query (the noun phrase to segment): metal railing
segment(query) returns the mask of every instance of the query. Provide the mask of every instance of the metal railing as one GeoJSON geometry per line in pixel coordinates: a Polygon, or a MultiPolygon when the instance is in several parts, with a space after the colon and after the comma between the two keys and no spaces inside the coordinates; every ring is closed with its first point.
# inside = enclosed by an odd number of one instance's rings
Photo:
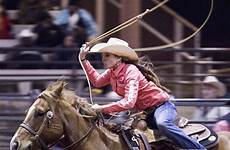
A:
{"type": "MultiPolygon", "coordinates": [[[[169,86],[173,91],[175,85],[184,86],[199,86],[200,82],[205,76],[210,75],[214,75],[219,77],[228,87],[230,83],[229,79],[230,75],[230,59],[226,59],[230,57],[230,48],[187,48],[179,49],[167,48],[169,49],[158,50],[151,52],[146,52],[146,55],[149,56],[155,66],[155,72],[160,78],[164,85],[169,86]],[[173,61],[173,54],[182,52],[186,52],[192,54],[198,52],[207,57],[214,58],[213,60],[200,58],[191,60],[186,60],[178,62],[173,61]],[[181,69],[180,73],[175,72],[174,68],[181,65],[181,69]],[[195,66],[201,66],[201,72],[196,72],[195,66]],[[221,56],[221,58],[217,58],[221,56]]],[[[3,59],[0,63],[1,69],[0,74],[0,78],[1,84],[9,83],[22,82],[26,81],[31,82],[50,81],[54,81],[62,78],[71,82],[79,82],[85,80],[85,76],[79,64],[78,60],[66,60],[64,61],[47,59],[30,61],[26,60],[7,60],[3,59]],[[6,66],[14,64],[18,66],[29,65],[30,67],[37,66],[37,69],[29,69],[24,66],[24,69],[10,68],[6,66]],[[60,66],[64,64],[68,66],[68,69],[65,68],[61,69],[56,69],[52,66],[60,66]]],[[[61,51],[70,51],[74,53],[79,50],[77,49],[39,48],[0,48],[0,55],[4,56],[3,58],[11,52],[14,51],[18,52],[25,51],[38,51],[41,55],[49,53],[50,54],[55,54],[61,51]]],[[[96,65],[102,66],[101,62],[93,58],[89,60],[96,65]]],[[[194,93],[190,92],[189,96],[186,93],[185,97],[191,97],[194,93]]],[[[176,97],[184,97],[181,93],[176,97]]],[[[102,68],[98,68],[101,73],[103,70],[102,68]]],[[[79,87],[79,90],[85,89],[83,87],[79,87]]]]}

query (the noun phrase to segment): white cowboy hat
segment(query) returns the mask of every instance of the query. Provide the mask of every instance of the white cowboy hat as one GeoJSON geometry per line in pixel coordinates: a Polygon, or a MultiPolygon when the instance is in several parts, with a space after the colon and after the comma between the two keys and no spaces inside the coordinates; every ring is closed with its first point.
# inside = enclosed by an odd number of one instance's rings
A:
{"type": "Polygon", "coordinates": [[[90,50],[90,52],[95,53],[110,53],[118,56],[125,57],[131,60],[138,60],[138,56],[135,51],[131,48],[129,46],[127,42],[117,38],[111,38],[106,42],[108,43],[100,43],[93,46],[90,50]]]}
{"type": "Polygon", "coordinates": [[[37,37],[37,34],[33,33],[31,30],[27,29],[23,29],[17,36],[17,38],[22,38],[31,37],[34,41],[37,37]]]}
{"type": "Polygon", "coordinates": [[[226,93],[226,86],[221,82],[214,76],[209,76],[205,77],[205,78],[202,83],[204,84],[202,85],[210,85],[218,89],[219,91],[219,96],[221,97],[225,95],[226,93]]]}

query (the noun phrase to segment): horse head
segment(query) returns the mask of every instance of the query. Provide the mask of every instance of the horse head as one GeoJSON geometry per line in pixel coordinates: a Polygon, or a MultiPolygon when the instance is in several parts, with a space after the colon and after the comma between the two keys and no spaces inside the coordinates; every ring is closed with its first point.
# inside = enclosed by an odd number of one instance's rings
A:
{"type": "Polygon", "coordinates": [[[21,124],[11,140],[10,147],[11,150],[22,150],[45,149],[49,149],[48,145],[52,145],[58,141],[63,137],[67,140],[68,144],[71,144],[71,139],[79,139],[81,135],[76,131],[72,130],[79,126],[79,131],[81,124],[85,122],[80,120],[84,117],[80,117],[79,108],[84,109],[88,116],[96,116],[96,113],[94,111],[90,111],[90,105],[81,98],[77,96],[71,91],[64,88],[65,84],[63,81],[59,81],[49,86],[38,97],[28,110],[25,118],[22,124],[21,124]]]}

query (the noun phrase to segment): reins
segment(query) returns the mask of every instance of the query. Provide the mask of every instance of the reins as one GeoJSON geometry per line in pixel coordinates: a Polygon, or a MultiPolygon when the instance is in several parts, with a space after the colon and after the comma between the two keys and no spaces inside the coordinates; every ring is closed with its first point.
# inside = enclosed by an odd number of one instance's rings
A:
{"type": "Polygon", "coordinates": [[[70,148],[78,144],[79,146],[80,142],[82,142],[91,132],[92,134],[92,132],[94,128],[94,127],[91,122],[91,126],[85,134],[78,140],[74,142],[68,146],[63,148],[63,150],[69,149],[70,148]]]}
{"type": "MultiPolygon", "coordinates": [[[[63,148],[63,150],[66,150],[71,148],[74,147],[78,146],[80,143],[81,142],[91,133],[92,133],[92,132],[94,128],[94,126],[91,120],[90,121],[90,127],[87,131],[81,138],[76,141],[75,141],[69,145],[63,148]]],[[[80,113],[80,109],[78,108],[76,109],[78,110],[76,110],[79,116],[80,114],[80,117],[87,118],[94,118],[94,116],[84,115],[80,113]]],[[[61,112],[61,116],[65,116],[62,114],[61,112]]],[[[87,111],[85,109],[82,110],[87,111]]],[[[77,107],[81,107],[79,106],[78,106],[77,107]]]]}

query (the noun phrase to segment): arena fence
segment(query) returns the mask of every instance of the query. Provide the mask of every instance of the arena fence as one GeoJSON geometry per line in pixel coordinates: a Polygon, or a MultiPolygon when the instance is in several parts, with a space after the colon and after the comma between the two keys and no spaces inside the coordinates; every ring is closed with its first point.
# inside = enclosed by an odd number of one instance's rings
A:
{"type": "MultiPolygon", "coordinates": [[[[30,105],[36,97],[39,92],[44,89],[49,82],[63,79],[70,83],[78,95],[88,98],[88,91],[84,89],[87,88],[85,84],[85,76],[76,58],[75,60],[55,61],[50,59],[50,56],[61,51],[70,51],[75,52],[80,50],[78,49],[39,48],[30,48],[29,51],[36,51],[42,54],[43,60],[7,60],[7,55],[11,52],[19,52],[28,51],[28,48],[0,48],[0,87],[0,150],[9,150],[9,141],[19,124],[21,123],[25,116],[25,111],[30,105]],[[39,84],[41,83],[45,83],[39,90],[35,90],[34,84],[39,84]],[[20,87],[25,90],[28,86],[28,90],[24,93],[21,93],[16,89],[20,87]],[[33,68],[21,67],[11,67],[15,65],[19,66],[28,65],[33,68]],[[68,65],[60,69],[59,65],[64,65],[68,65]],[[32,67],[37,66],[36,69],[32,67]]],[[[214,75],[216,76],[229,87],[230,83],[230,59],[230,48],[198,48],[196,49],[184,48],[182,49],[167,49],[141,53],[148,55],[155,65],[155,71],[163,83],[172,90],[176,97],[181,97],[172,101],[178,106],[181,116],[186,109],[188,114],[198,107],[204,106],[205,107],[229,107],[230,103],[230,99],[202,100],[204,99],[184,98],[187,97],[197,97],[196,92],[199,91],[199,86],[203,78],[208,75],[214,75]],[[198,57],[196,59],[188,60],[183,58],[179,61],[173,61],[176,54],[180,54],[184,52],[198,57]],[[180,112],[181,107],[183,111],[180,112]]],[[[94,96],[94,101],[101,104],[113,101],[117,99],[115,99],[99,96],[94,96]]],[[[95,67],[99,69],[99,73],[103,71],[101,65],[98,60],[98,56],[89,58],[95,67]]],[[[203,123],[211,126],[217,120],[190,120],[190,122],[203,123]]]]}

